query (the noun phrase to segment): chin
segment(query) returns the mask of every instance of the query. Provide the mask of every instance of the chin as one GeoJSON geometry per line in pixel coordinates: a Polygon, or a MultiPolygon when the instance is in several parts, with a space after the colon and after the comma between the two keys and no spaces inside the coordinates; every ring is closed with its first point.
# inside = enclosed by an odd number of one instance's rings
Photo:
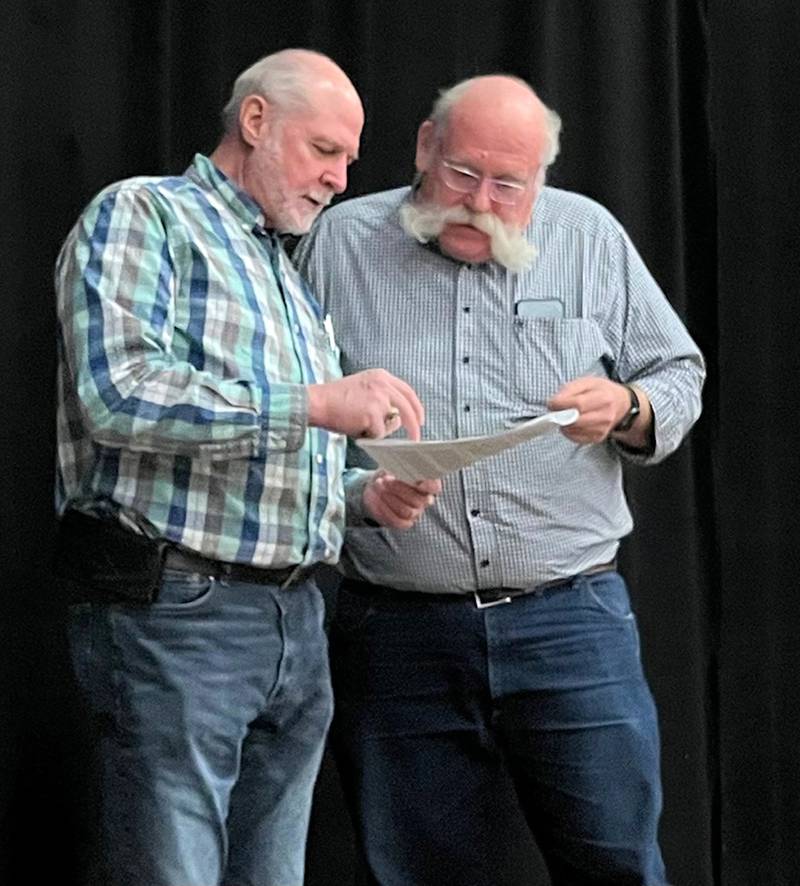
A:
{"type": "Polygon", "coordinates": [[[281,233],[297,236],[301,236],[309,232],[319,212],[310,216],[306,215],[300,216],[299,214],[291,217],[285,217],[279,221],[276,227],[281,233]]]}
{"type": "Polygon", "coordinates": [[[459,261],[480,263],[488,261],[492,258],[492,254],[488,237],[475,230],[475,236],[441,236],[440,245],[443,251],[459,261]]]}
{"type": "Polygon", "coordinates": [[[286,233],[297,236],[302,236],[308,233],[312,226],[314,219],[313,219],[302,222],[299,222],[293,225],[288,229],[287,228],[286,233]]]}

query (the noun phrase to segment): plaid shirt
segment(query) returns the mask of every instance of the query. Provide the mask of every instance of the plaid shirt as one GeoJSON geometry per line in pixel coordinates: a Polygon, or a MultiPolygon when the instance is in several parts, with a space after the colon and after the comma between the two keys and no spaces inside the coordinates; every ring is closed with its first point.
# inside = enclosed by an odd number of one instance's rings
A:
{"type": "Polygon", "coordinates": [[[59,327],[57,511],[70,506],[89,512],[112,512],[123,522],[153,536],[166,538],[211,558],[275,568],[338,559],[345,515],[341,481],[345,439],[322,429],[308,427],[306,385],[340,377],[337,355],[323,324],[319,306],[291,266],[276,237],[265,229],[261,209],[204,157],[198,154],[183,177],[135,178],[108,187],[93,200],[67,238],[56,267],[59,327]]]}

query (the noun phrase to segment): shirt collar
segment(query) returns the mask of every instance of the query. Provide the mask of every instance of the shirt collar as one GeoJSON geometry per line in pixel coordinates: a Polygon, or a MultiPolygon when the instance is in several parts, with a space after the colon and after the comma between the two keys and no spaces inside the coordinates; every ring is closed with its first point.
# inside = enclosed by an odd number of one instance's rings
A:
{"type": "Polygon", "coordinates": [[[204,190],[212,191],[226,203],[236,217],[253,228],[266,229],[264,213],[254,199],[237,185],[227,176],[207,157],[198,152],[186,172],[187,177],[204,190]]]}

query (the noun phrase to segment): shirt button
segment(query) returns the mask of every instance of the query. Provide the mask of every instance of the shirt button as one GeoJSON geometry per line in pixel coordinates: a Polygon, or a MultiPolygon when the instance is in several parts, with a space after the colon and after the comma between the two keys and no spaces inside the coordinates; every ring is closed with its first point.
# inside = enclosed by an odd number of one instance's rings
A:
{"type": "Polygon", "coordinates": [[[324,551],[325,559],[329,558],[332,554],[332,550],[330,547],[326,547],[324,551]]]}
{"type": "Polygon", "coordinates": [[[301,330],[301,329],[300,325],[296,323],[295,325],[294,323],[294,329],[295,333],[300,334],[301,330]]]}
{"type": "Polygon", "coordinates": [[[463,312],[465,313],[469,313],[470,311],[470,306],[464,306],[463,308],[463,312]]]}
{"type": "Polygon", "coordinates": [[[462,356],[462,361],[464,364],[468,364],[470,361],[470,357],[468,356],[464,356],[463,358],[462,356]]]}
{"type": "Polygon", "coordinates": [[[480,515],[480,510],[476,508],[473,508],[470,512],[473,517],[476,517],[480,515]]]}
{"type": "Polygon", "coordinates": [[[489,566],[490,562],[488,559],[483,559],[485,560],[480,561],[480,566],[484,568],[489,566]]]}
{"type": "Polygon", "coordinates": [[[320,453],[315,454],[315,460],[318,464],[322,464],[324,460],[324,456],[320,453]]]}
{"type": "Polygon", "coordinates": [[[464,407],[464,411],[466,412],[470,412],[471,407],[469,405],[465,405],[464,407]]]}

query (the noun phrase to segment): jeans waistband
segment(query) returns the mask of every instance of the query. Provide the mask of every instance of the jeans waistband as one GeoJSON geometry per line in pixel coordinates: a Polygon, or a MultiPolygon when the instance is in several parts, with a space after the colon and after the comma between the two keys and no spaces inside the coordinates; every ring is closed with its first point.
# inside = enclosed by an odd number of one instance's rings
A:
{"type": "Polygon", "coordinates": [[[286,587],[300,583],[309,577],[312,568],[295,566],[273,569],[213,560],[185,548],[179,548],[164,539],[153,539],[127,529],[115,520],[101,518],[70,509],[60,518],[53,565],[56,576],[67,581],[65,591],[70,602],[123,602],[146,604],[157,601],[163,569],[167,568],[183,572],[198,573],[217,579],[286,587]]]}
{"type": "Polygon", "coordinates": [[[276,585],[282,587],[287,587],[301,583],[310,576],[312,570],[306,567],[290,566],[278,569],[261,568],[251,565],[213,560],[190,550],[169,546],[165,553],[163,563],[164,568],[190,573],[198,573],[217,579],[248,583],[276,585]]]}
{"type": "Polygon", "coordinates": [[[365,596],[371,595],[387,599],[402,601],[462,603],[466,601],[480,609],[509,603],[516,598],[559,588],[566,588],[581,578],[599,575],[603,573],[616,571],[617,564],[614,560],[607,563],[598,564],[574,575],[522,588],[503,587],[484,589],[466,593],[434,593],[400,590],[372,584],[367,582],[349,579],[344,580],[343,587],[346,591],[365,596]]]}

